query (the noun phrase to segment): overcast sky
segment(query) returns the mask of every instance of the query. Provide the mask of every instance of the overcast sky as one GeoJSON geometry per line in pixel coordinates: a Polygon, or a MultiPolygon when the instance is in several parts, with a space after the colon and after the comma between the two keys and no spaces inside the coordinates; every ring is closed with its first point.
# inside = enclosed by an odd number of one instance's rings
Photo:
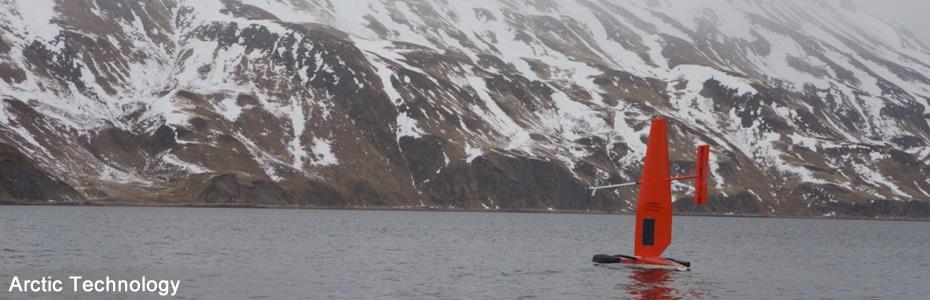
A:
{"type": "Polygon", "coordinates": [[[923,40],[924,44],[930,46],[930,0],[854,0],[858,8],[865,10],[889,23],[893,23],[908,29],[923,40]]]}

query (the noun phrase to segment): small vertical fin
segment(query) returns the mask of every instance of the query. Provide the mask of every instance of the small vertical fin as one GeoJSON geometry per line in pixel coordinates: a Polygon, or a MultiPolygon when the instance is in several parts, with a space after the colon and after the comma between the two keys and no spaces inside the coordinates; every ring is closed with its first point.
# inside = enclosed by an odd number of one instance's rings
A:
{"type": "Polygon", "coordinates": [[[701,145],[697,147],[695,183],[695,193],[694,195],[695,203],[699,205],[703,205],[707,203],[708,199],[708,189],[707,180],[709,169],[709,163],[710,145],[701,145]]]}

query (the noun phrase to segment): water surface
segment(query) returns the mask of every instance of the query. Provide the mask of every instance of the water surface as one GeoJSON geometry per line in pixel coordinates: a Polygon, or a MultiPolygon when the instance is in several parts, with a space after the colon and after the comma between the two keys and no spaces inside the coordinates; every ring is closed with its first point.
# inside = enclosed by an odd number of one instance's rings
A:
{"type": "Polygon", "coordinates": [[[143,275],[182,280],[179,296],[187,299],[300,298],[508,299],[675,298],[698,299],[802,299],[837,298],[926,299],[930,292],[930,223],[913,222],[695,217],[676,217],[674,241],[666,255],[692,261],[693,272],[618,270],[595,266],[589,260],[595,253],[628,254],[632,251],[632,216],[600,215],[445,212],[116,207],[48,207],[0,206],[0,298],[17,298],[6,291],[12,275],[53,275],[64,279],[69,275],[130,277],[143,275]]]}

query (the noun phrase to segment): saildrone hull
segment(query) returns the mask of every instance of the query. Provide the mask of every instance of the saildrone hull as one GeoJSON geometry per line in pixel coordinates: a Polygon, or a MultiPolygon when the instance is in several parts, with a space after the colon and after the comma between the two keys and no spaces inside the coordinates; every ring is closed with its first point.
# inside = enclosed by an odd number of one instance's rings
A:
{"type": "Polygon", "coordinates": [[[595,255],[592,261],[599,265],[611,268],[626,268],[649,269],[680,271],[686,271],[690,270],[690,263],[674,259],[659,257],[640,257],[621,255],[604,255],[595,255]]]}

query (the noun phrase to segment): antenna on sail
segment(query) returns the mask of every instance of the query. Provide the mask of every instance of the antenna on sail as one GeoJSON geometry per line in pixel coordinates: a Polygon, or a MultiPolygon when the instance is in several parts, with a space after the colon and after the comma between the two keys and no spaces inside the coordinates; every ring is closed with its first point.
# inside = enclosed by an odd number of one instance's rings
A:
{"type": "MultiPolygon", "coordinates": [[[[707,178],[709,170],[709,163],[710,145],[699,145],[697,148],[695,162],[695,175],[674,177],[667,179],[670,181],[677,181],[694,180],[694,200],[696,204],[703,205],[707,203],[708,199],[708,195],[707,178]]],[[[641,185],[641,182],[630,182],[606,185],[600,185],[601,181],[599,178],[595,180],[595,185],[587,187],[591,192],[593,198],[599,190],[604,190],[641,185]]]]}

